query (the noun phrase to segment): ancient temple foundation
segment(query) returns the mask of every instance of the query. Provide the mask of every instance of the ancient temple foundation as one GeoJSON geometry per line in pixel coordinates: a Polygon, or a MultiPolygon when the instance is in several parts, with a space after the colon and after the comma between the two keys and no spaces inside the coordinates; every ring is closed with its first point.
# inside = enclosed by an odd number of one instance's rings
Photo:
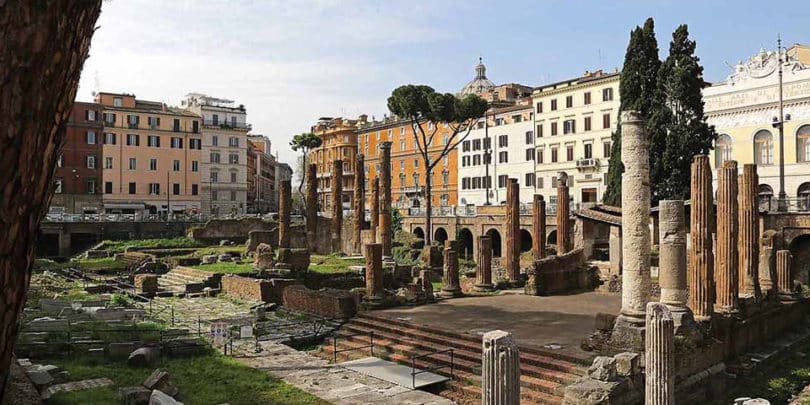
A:
{"type": "Polygon", "coordinates": [[[701,321],[709,320],[713,312],[714,298],[714,291],[712,287],[714,278],[714,263],[712,245],[712,222],[714,218],[712,184],[712,177],[708,155],[696,155],[691,166],[691,206],[690,235],[691,243],[689,249],[687,280],[690,293],[688,302],[696,320],[701,321]]]}
{"type": "Polygon", "coordinates": [[[457,297],[462,295],[460,284],[458,253],[456,248],[457,244],[453,241],[448,240],[444,249],[444,270],[442,280],[442,287],[439,295],[446,298],[457,297]]]}
{"type": "Polygon", "coordinates": [[[354,167],[354,207],[353,214],[354,218],[353,239],[353,252],[358,253],[362,253],[362,230],[365,224],[365,195],[364,154],[357,154],[354,167]]]}
{"type": "Polygon", "coordinates": [[[511,333],[499,330],[484,333],[483,340],[482,365],[482,404],[487,405],[520,405],[520,363],[518,346],[511,333]]]}
{"type": "Polygon", "coordinates": [[[737,256],[738,216],[738,196],[737,190],[738,178],[737,161],[725,161],[721,167],[717,169],[717,213],[716,217],[717,223],[717,243],[715,257],[715,268],[714,279],[716,300],[715,305],[715,310],[720,313],[735,313],[739,310],[738,303],[738,290],[739,286],[738,275],[737,256]]]}

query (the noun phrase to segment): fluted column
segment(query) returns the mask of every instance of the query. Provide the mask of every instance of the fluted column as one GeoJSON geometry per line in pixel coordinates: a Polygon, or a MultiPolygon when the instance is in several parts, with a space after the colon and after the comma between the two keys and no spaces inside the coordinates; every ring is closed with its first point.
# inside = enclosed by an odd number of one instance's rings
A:
{"type": "Polygon", "coordinates": [[[561,172],[558,177],[557,192],[556,222],[557,228],[557,255],[561,255],[571,250],[570,206],[569,188],[567,184],[567,175],[561,172]]]}
{"type": "Polygon", "coordinates": [[[370,207],[370,229],[371,239],[373,243],[377,243],[379,239],[376,234],[379,232],[379,208],[380,204],[379,195],[379,177],[375,177],[372,183],[372,191],[370,207]]]}
{"type": "Polygon", "coordinates": [[[708,155],[696,155],[691,166],[691,214],[690,227],[689,266],[687,274],[687,278],[689,289],[689,306],[692,310],[696,320],[700,321],[707,320],[711,317],[714,301],[714,276],[712,244],[712,221],[714,217],[712,191],[712,178],[708,155]]]}
{"type": "Polygon", "coordinates": [[[687,302],[688,298],[686,268],[686,229],[684,207],[683,200],[665,200],[659,202],[659,284],[661,289],[660,302],[666,305],[673,312],[688,312],[687,302]]]}
{"type": "Polygon", "coordinates": [[[718,186],[717,197],[717,212],[716,216],[717,224],[717,243],[715,255],[715,308],[716,312],[730,313],[737,312],[739,308],[738,301],[738,293],[739,283],[738,279],[737,252],[738,222],[739,218],[738,209],[737,180],[738,174],[736,161],[727,160],[717,171],[718,186]]]}
{"type": "Polygon", "coordinates": [[[291,191],[291,183],[288,179],[280,182],[279,213],[279,239],[278,248],[290,248],[290,236],[291,206],[292,202],[291,191]]]}
{"type": "Polygon", "coordinates": [[[506,331],[496,330],[484,334],[483,339],[482,362],[482,404],[487,405],[520,405],[520,366],[518,346],[512,334],[506,331]]]}
{"type": "Polygon", "coordinates": [[[382,245],[384,258],[388,258],[392,257],[392,238],[391,219],[392,199],[392,193],[391,186],[392,182],[391,175],[391,147],[392,143],[389,141],[380,142],[380,151],[381,167],[379,176],[381,189],[379,215],[380,239],[379,241],[382,245]]]}
{"type": "Polygon", "coordinates": [[[440,293],[441,297],[457,297],[462,295],[460,286],[458,254],[455,248],[456,245],[450,241],[445,241],[450,243],[444,249],[444,268],[442,280],[442,287],[440,293]]]}
{"type": "Polygon", "coordinates": [[[362,230],[364,225],[365,211],[365,181],[364,154],[357,154],[354,167],[354,215],[355,219],[354,224],[354,252],[361,253],[362,245],[362,230]]]}
{"type": "Polygon", "coordinates": [[[545,257],[546,231],[546,207],[543,195],[535,194],[533,201],[533,231],[534,235],[533,242],[533,256],[536,261],[545,257]]]}
{"type": "Polygon", "coordinates": [[[309,242],[310,250],[314,253],[317,239],[318,215],[318,195],[317,190],[318,186],[317,171],[317,164],[309,164],[307,167],[306,179],[307,185],[306,196],[306,224],[307,238],[309,242]]]}
{"type": "Polygon", "coordinates": [[[514,283],[518,281],[520,276],[520,267],[519,263],[520,257],[520,240],[519,233],[520,229],[519,214],[519,188],[517,179],[513,178],[508,178],[507,183],[507,197],[506,240],[506,274],[510,282],[514,283]]]}
{"type": "Polygon", "coordinates": [[[674,342],[674,323],[672,315],[666,305],[659,303],[652,302],[647,304],[646,311],[645,368],[645,405],[665,405],[674,404],[674,357],[675,353],[674,342]]]}
{"type": "Polygon", "coordinates": [[[759,264],[759,234],[758,211],[758,183],[757,166],[753,164],[744,164],[742,173],[739,177],[738,189],[739,197],[739,227],[738,240],[739,292],[741,296],[752,296],[759,300],[762,294],[760,285],[759,264]]]}
{"type": "Polygon", "coordinates": [[[779,297],[781,301],[789,301],[794,299],[793,284],[793,276],[791,268],[792,257],[789,250],[780,250],[776,252],[776,272],[779,297]]]}
{"type": "Polygon", "coordinates": [[[476,282],[474,287],[476,291],[493,291],[492,276],[492,268],[491,264],[492,260],[492,239],[486,235],[478,236],[477,247],[476,272],[476,282]]]}
{"type": "Polygon", "coordinates": [[[383,298],[384,292],[383,285],[382,262],[382,248],[380,244],[365,244],[365,263],[366,293],[363,300],[368,303],[374,304],[378,302],[383,298]]]}
{"type": "Polygon", "coordinates": [[[622,176],[622,230],[623,242],[622,305],[620,317],[622,321],[637,325],[643,325],[644,319],[645,307],[649,299],[651,285],[650,264],[650,230],[649,139],[643,127],[640,114],[635,111],[625,111],[622,116],[622,160],[625,170],[622,176]]]}
{"type": "Polygon", "coordinates": [[[341,244],[341,237],[343,213],[342,199],[343,185],[343,160],[337,159],[332,162],[333,164],[331,176],[332,215],[331,224],[331,249],[332,253],[341,253],[342,249],[341,244]]]}

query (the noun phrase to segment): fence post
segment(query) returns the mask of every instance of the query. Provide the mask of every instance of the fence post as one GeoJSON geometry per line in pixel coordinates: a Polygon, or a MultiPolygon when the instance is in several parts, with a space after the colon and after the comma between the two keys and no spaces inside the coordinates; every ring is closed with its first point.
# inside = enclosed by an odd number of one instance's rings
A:
{"type": "Polygon", "coordinates": [[[174,326],[175,324],[175,320],[174,309],[173,305],[169,308],[171,308],[171,326],[174,326]]]}
{"type": "Polygon", "coordinates": [[[374,333],[372,330],[370,333],[371,352],[371,356],[374,357],[374,333]]]}
{"type": "Polygon", "coordinates": [[[198,338],[201,337],[201,317],[202,316],[198,315],[198,338]]]}

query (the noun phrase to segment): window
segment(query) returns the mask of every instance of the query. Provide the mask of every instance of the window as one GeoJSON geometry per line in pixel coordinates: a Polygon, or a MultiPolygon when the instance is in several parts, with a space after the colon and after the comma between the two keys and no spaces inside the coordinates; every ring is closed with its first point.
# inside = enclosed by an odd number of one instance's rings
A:
{"type": "Polygon", "coordinates": [[[232,147],[239,147],[239,139],[236,137],[230,137],[229,140],[229,146],[232,147]]]}
{"type": "Polygon", "coordinates": [[[128,115],[127,117],[128,127],[133,129],[137,129],[139,126],[139,116],[135,115],[128,115]]]}
{"type": "Polygon", "coordinates": [[[506,151],[503,151],[499,152],[499,163],[508,163],[508,152],[506,151]]]}
{"type": "Polygon", "coordinates": [[[127,137],[127,145],[130,146],[139,146],[139,135],[135,134],[128,134],[127,137]]]}
{"type": "Polygon", "coordinates": [[[488,164],[492,163],[491,158],[491,151],[484,153],[484,159],[483,157],[484,164],[488,164]]]}
{"type": "Polygon", "coordinates": [[[87,155],[86,158],[86,167],[89,169],[95,169],[96,167],[96,156],[94,155],[87,155]]]}
{"type": "Polygon", "coordinates": [[[535,174],[533,173],[526,173],[525,176],[525,186],[530,187],[534,187],[535,185],[535,174]]]}
{"type": "Polygon", "coordinates": [[[573,96],[566,96],[566,108],[572,108],[573,106],[573,96]]]}
{"type": "Polygon", "coordinates": [[[543,137],[543,126],[542,124],[538,124],[536,127],[536,129],[537,137],[539,138],[543,137]]]}
{"type": "Polygon", "coordinates": [[[605,114],[603,114],[603,129],[609,129],[611,126],[611,118],[609,113],[605,114]]]}
{"type": "Polygon", "coordinates": [[[113,192],[113,183],[111,182],[105,182],[104,191],[105,194],[112,194],[113,192]]]}
{"type": "Polygon", "coordinates": [[[237,181],[237,172],[230,172],[230,182],[232,183],[236,183],[237,181]]]}
{"type": "Polygon", "coordinates": [[[551,125],[551,135],[553,136],[557,135],[557,122],[552,122],[551,125]]]}
{"type": "Polygon", "coordinates": [[[107,169],[112,169],[113,167],[113,158],[111,157],[105,157],[105,161],[104,168],[107,169]]]}
{"type": "Polygon", "coordinates": [[[715,156],[716,160],[715,165],[719,169],[725,161],[731,159],[732,145],[732,140],[730,136],[726,134],[722,134],[718,136],[716,141],[715,152],[715,156]]]}
{"type": "Polygon", "coordinates": [[[462,167],[465,167],[469,165],[470,157],[471,156],[462,156],[462,167]]]}
{"type": "Polygon", "coordinates": [[[514,115],[510,118],[512,118],[513,123],[518,123],[522,122],[522,115],[514,115]]]}
{"type": "Polygon", "coordinates": [[[593,157],[593,146],[591,143],[587,143],[585,144],[584,145],[584,158],[589,159],[593,157]]]}
{"type": "Polygon", "coordinates": [[[574,146],[572,145],[567,145],[566,148],[567,161],[571,161],[574,160],[574,146]]]}
{"type": "Polygon", "coordinates": [[[603,157],[606,158],[610,158],[611,156],[611,142],[609,141],[603,141],[603,157]]]}
{"type": "Polygon", "coordinates": [[[472,150],[475,151],[480,150],[481,148],[481,141],[480,139],[476,139],[472,141],[472,150]]]}
{"type": "MultiPolygon", "coordinates": [[[[391,140],[393,136],[393,129],[388,129],[387,134],[387,140],[391,140]]],[[[431,129],[432,131],[432,128],[431,129]]]]}
{"type": "MultiPolygon", "coordinates": [[[[403,151],[405,150],[406,146],[406,142],[404,138],[400,139],[400,150],[403,151]]],[[[369,145],[366,145],[366,149],[368,146],[369,145]]]]}
{"type": "Polygon", "coordinates": [[[556,99],[552,99],[551,102],[550,110],[552,111],[556,111],[557,109],[557,101],[556,99]]]}
{"type": "Polygon", "coordinates": [[[54,180],[54,187],[55,193],[59,194],[63,192],[62,185],[63,187],[63,179],[60,177],[56,177],[54,180]]]}
{"type": "Polygon", "coordinates": [[[199,170],[199,162],[195,160],[191,162],[191,171],[194,172],[198,172],[199,170]]]}
{"type": "Polygon", "coordinates": [[[120,97],[114,97],[113,100],[113,106],[118,107],[122,107],[122,98],[120,97]]]}
{"type": "Polygon", "coordinates": [[[526,149],[525,153],[526,155],[526,161],[534,161],[535,159],[535,149],[533,148],[529,148],[531,149],[526,149]]]}
{"type": "Polygon", "coordinates": [[[211,193],[211,200],[216,201],[218,200],[218,191],[216,190],[212,190],[211,193]]]}
{"type": "Polygon", "coordinates": [[[551,150],[551,161],[552,163],[556,163],[558,160],[558,148],[556,147],[552,147],[551,150]]]}
{"type": "Polygon", "coordinates": [[[180,171],[181,163],[180,165],[180,160],[173,160],[172,166],[173,170],[173,171],[178,172],[180,171]]]}
{"type": "Polygon", "coordinates": [[[156,171],[157,169],[157,159],[155,158],[150,158],[149,161],[149,170],[152,171],[156,171]]]}
{"type": "Polygon", "coordinates": [[[160,195],[160,184],[158,183],[149,183],[149,194],[152,195],[160,195]]]}
{"type": "Polygon", "coordinates": [[[544,188],[544,178],[542,177],[536,179],[536,187],[540,189],[544,188]]]}
{"type": "Polygon", "coordinates": [[[229,154],[229,164],[238,164],[239,162],[239,155],[237,154],[229,154]]]}
{"type": "Polygon", "coordinates": [[[563,123],[564,134],[571,134],[575,133],[575,121],[572,119],[568,119],[570,120],[565,120],[563,123]]]}
{"type": "Polygon", "coordinates": [[[199,193],[198,184],[192,184],[191,187],[192,187],[191,192],[192,195],[198,195],[199,193]]]}
{"type": "Polygon", "coordinates": [[[442,181],[443,185],[447,185],[449,181],[449,172],[446,170],[442,172],[442,181]]]}
{"type": "Polygon", "coordinates": [[[473,155],[473,165],[480,165],[481,163],[481,155],[475,154],[477,155],[473,155]]]}
{"type": "MultiPolygon", "coordinates": [[[[796,134],[797,140],[797,162],[810,162],[810,125],[803,125],[798,129],[796,134]]],[[[729,144],[729,157],[731,156],[731,152],[730,143],[729,144]]]]}
{"type": "Polygon", "coordinates": [[[193,126],[192,132],[196,134],[197,133],[199,133],[199,123],[197,120],[193,120],[192,122],[193,126]]]}
{"type": "Polygon", "coordinates": [[[178,137],[172,137],[171,140],[171,148],[178,148],[182,149],[183,147],[183,139],[178,137]]]}
{"type": "Polygon", "coordinates": [[[175,119],[177,118],[173,119],[173,124],[172,131],[175,132],[180,132],[180,119],[175,119]]]}
{"type": "Polygon", "coordinates": [[[213,114],[212,117],[212,124],[215,125],[219,125],[219,118],[218,114],[213,114]]]}
{"type": "Polygon", "coordinates": [[[173,195],[179,195],[180,193],[181,188],[179,183],[173,183],[173,195]]]}
{"type": "Polygon", "coordinates": [[[231,119],[231,127],[237,127],[237,118],[236,116],[232,116],[231,119]]]}
{"type": "Polygon", "coordinates": [[[536,112],[538,113],[542,113],[543,111],[543,104],[542,102],[538,102],[536,106],[536,112]]]}
{"type": "Polygon", "coordinates": [[[218,146],[218,136],[214,135],[216,136],[212,136],[212,146],[218,146]]]}
{"type": "Polygon", "coordinates": [[[220,163],[220,154],[217,152],[211,152],[210,155],[210,159],[211,163],[220,163]]]}
{"type": "Polygon", "coordinates": [[[507,181],[508,177],[507,175],[501,175],[499,176],[498,177],[498,187],[501,188],[505,188],[506,186],[507,181]]]}
{"type": "Polygon", "coordinates": [[[114,133],[105,133],[104,136],[104,143],[106,144],[115,145],[117,140],[116,139],[116,134],[114,133]]]}
{"type": "Polygon", "coordinates": [[[158,128],[160,125],[160,118],[158,117],[148,117],[148,124],[149,128],[154,129],[158,128]]]}
{"type": "Polygon", "coordinates": [[[544,163],[544,150],[545,149],[541,148],[537,150],[536,155],[536,162],[539,163],[544,163]]]}
{"type": "Polygon", "coordinates": [[[236,197],[237,195],[236,191],[230,191],[230,200],[232,201],[236,201],[236,197]]]}
{"type": "Polygon", "coordinates": [[[464,178],[462,178],[462,190],[464,190],[469,189],[470,179],[466,177],[464,178]]]}
{"type": "Polygon", "coordinates": [[[584,105],[587,105],[591,104],[591,92],[585,92],[583,97],[583,101],[584,105]]]}
{"type": "Polygon", "coordinates": [[[754,137],[755,163],[761,165],[769,165],[773,164],[773,135],[767,130],[759,130],[754,137]]]}
{"type": "Polygon", "coordinates": [[[501,147],[507,147],[508,145],[508,136],[506,135],[502,135],[498,136],[498,146],[501,147]]]}
{"type": "Polygon", "coordinates": [[[211,183],[218,183],[218,171],[212,171],[210,175],[210,179],[211,183]]]}
{"type": "Polygon", "coordinates": [[[85,117],[86,120],[89,121],[96,121],[97,119],[97,114],[95,110],[86,110],[85,117]]]}
{"type": "Polygon", "coordinates": [[[400,160],[400,170],[403,171],[405,170],[405,160],[400,160]]]}
{"type": "Polygon", "coordinates": [[[526,131],[525,136],[525,144],[530,145],[534,143],[534,140],[533,131],[526,131]]]}
{"type": "Polygon", "coordinates": [[[128,193],[131,194],[136,194],[136,183],[134,182],[130,182],[128,185],[128,193]]]}
{"type": "Polygon", "coordinates": [[[97,183],[96,179],[88,179],[86,182],[86,193],[89,194],[96,194],[96,183],[97,183]]]}
{"type": "Polygon", "coordinates": [[[613,89],[611,88],[604,88],[602,92],[602,97],[603,101],[612,101],[613,99],[613,89]]]}
{"type": "Polygon", "coordinates": [[[86,143],[91,145],[96,144],[96,133],[93,131],[89,131],[87,132],[86,133],[86,143]]]}
{"type": "Polygon", "coordinates": [[[137,168],[136,162],[136,158],[129,158],[129,170],[136,170],[137,168]]]}
{"type": "Polygon", "coordinates": [[[195,138],[190,138],[189,141],[189,148],[192,149],[201,150],[201,139],[195,138]]]}
{"type": "Polygon", "coordinates": [[[592,128],[592,117],[588,116],[586,117],[584,117],[584,131],[590,131],[592,128]]]}
{"type": "Polygon", "coordinates": [[[147,146],[152,147],[159,147],[160,145],[160,137],[155,135],[149,135],[147,139],[147,146]]]}
{"type": "Polygon", "coordinates": [[[414,163],[413,165],[414,169],[417,169],[419,166],[419,161],[418,159],[414,159],[414,163]]]}

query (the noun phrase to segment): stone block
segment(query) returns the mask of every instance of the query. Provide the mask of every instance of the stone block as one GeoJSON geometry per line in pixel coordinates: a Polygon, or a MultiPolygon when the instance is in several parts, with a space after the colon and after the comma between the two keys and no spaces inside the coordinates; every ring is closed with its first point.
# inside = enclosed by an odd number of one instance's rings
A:
{"type": "Polygon", "coordinates": [[[213,254],[211,255],[205,255],[202,257],[201,264],[212,264],[217,262],[217,260],[218,256],[213,254]]]}
{"type": "Polygon", "coordinates": [[[110,358],[115,359],[124,359],[129,357],[129,356],[137,347],[136,343],[132,342],[114,342],[108,344],[107,349],[107,354],[110,358]]]}
{"type": "Polygon", "coordinates": [[[569,386],[565,387],[563,403],[573,405],[591,405],[619,403],[615,401],[621,392],[621,385],[619,382],[607,381],[601,381],[585,377],[578,380],[569,386]]]}
{"type": "Polygon", "coordinates": [[[275,263],[275,259],[271,245],[265,243],[261,243],[255,250],[256,254],[254,262],[254,267],[259,270],[265,270],[272,269],[275,263]]]}
{"type": "Polygon", "coordinates": [[[597,313],[595,317],[595,329],[601,331],[609,331],[613,330],[616,319],[616,315],[607,313],[597,313]]]}
{"type": "Polygon", "coordinates": [[[159,390],[152,390],[149,401],[149,405],[183,405],[183,403],[179,402],[166,393],[159,390]]]}
{"type": "Polygon", "coordinates": [[[615,358],[606,356],[597,356],[594,360],[587,372],[589,377],[601,381],[612,381],[616,380],[617,373],[616,360],[615,358]]]}
{"type": "Polygon", "coordinates": [[[297,248],[282,248],[278,250],[278,252],[276,268],[287,269],[296,272],[306,272],[310,263],[310,254],[307,249],[297,248]]]}
{"type": "Polygon", "coordinates": [[[45,318],[40,318],[32,320],[27,326],[25,330],[32,332],[36,332],[41,331],[45,332],[54,331],[63,331],[67,330],[68,326],[68,320],[48,318],[45,318]]]}
{"type": "Polygon", "coordinates": [[[630,377],[639,373],[640,371],[640,356],[638,353],[630,352],[625,352],[614,355],[616,371],[619,376],[626,377],[630,377]]]}
{"type": "Polygon", "coordinates": [[[179,391],[176,386],[171,383],[169,374],[166,372],[156,368],[151,375],[144,381],[143,386],[151,390],[159,390],[173,397],[177,395],[179,391]]]}
{"type": "Polygon", "coordinates": [[[154,274],[136,274],[134,277],[134,285],[137,292],[143,294],[153,294],[158,292],[158,275],[154,274]]]}
{"type": "Polygon", "coordinates": [[[123,405],[148,405],[150,401],[151,391],[141,386],[134,386],[130,387],[124,387],[119,389],[119,396],[121,399],[123,405]]]}
{"type": "Polygon", "coordinates": [[[160,351],[159,347],[145,346],[147,347],[142,347],[135,350],[128,356],[127,362],[129,366],[136,367],[144,367],[148,365],[155,365],[158,361],[160,357],[160,351]]]}
{"type": "Polygon", "coordinates": [[[102,258],[106,258],[110,256],[110,252],[106,250],[89,250],[86,255],[88,259],[102,258]]]}
{"type": "Polygon", "coordinates": [[[34,369],[26,372],[27,375],[33,384],[40,390],[45,387],[53,383],[54,379],[48,371],[39,369],[34,369]]]}
{"type": "Polygon", "coordinates": [[[247,251],[248,253],[256,251],[258,247],[262,244],[266,244],[272,248],[273,232],[266,230],[253,230],[248,232],[247,251]]]}

